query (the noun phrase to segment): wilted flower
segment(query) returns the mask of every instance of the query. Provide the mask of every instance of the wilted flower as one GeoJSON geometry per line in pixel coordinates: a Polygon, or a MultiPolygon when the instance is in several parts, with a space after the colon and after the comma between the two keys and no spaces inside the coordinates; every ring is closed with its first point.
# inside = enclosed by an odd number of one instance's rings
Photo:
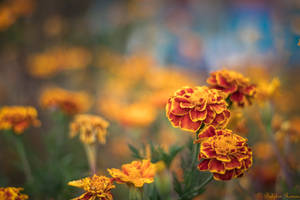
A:
{"type": "Polygon", "coordinates": [[[219,180],[229,180],[234,178],[241,177],[245,171],[251,167],[252,163],[252,153],[251,149],[247,146],[247,139],[244,138],[236,134],[232,133],[232,131],[228,129],[223,129],[217,130],[214,126],[210,126],[201,131],[198,136],[199,140],[203,140],[201,143],[199,157],[200,162],[198,166],[199,170],[204,171],[209,171],[213,173],[214,179],[219,180]]]}
{"type": "Polygon", "coordinates": [[[250,82],[248,78],[246,78],[241,74],[235,71],[227,70],[220,70],[218,71],[212,72],[210,76],[207,80],[207,82],[211,87],[222,91],[229,97],[232,102],[237,104],[239,106],[243,106],[251,104],[251,100],[254,96],[256,91],[256,87],[252,84],[250,84],[250,82]]]}
{"type": "Polygon", "coordinates": [[[25,129],[32,125],[33,126],[39,126],[40,122],[37,118],[38,116],[37,111],[35,108],[28,106],[4,106],[0,111],[0,130],[12,130],[16,133],[19,134],[23,133],[25,129]]]}
{"type": "Polygon", "coordinates": [[[109,124],[107,121],[96,115],[80,114],[81,115],[76,115],[74,120],[70,125],[70,134],[71,138],[75,137],[78,133],[80,134],[80,138],[83,143],[88,143],[86,144],[94,143],[97,139],[100,143],[104,144],[106,141],[107,128],[109,124]]]}
{"type": "Polygon", "coordinates": [[[23,188],[9,187],[5,187],[7,188],[0,187],[0,199],[3,200],[24,200],[28,199],[28,196],[24,194],[19,193],[23,190],[23,188]]]}
{"type": "Polygon", "coordinates": [[[184,87],[181,89],[176,91],[174,95],[170,97],[167,103],[166,108],[166,113],[168,118],[174,127],[179,127],[185,130],[193,132],[199,130],[202,124],[208,125],[212,125],[218,127],[225,127],[227,124],[230,116],[230,112],[227,108],[227,104],[222,93],[217,90],[208,88],[204,86],[202,87],[184,87]]]}
{"type": "Polygon", "coordinates": [[[94,177],[90,177],[84,178],[80,180],[70,181],[68,185],[76,187],[81,188],[86,191],[85,192],[85,193],[78,197],[73,199],[74,200],[94,200],[98,199],[101,200],[110,200],[114,199],[111,193],[111,189],[115,188],[110,178],[103,176],[92,175],[94,177]]]}
{"type": "Polygon", "coordinates": [[[83,92],[73,92],[58,88],[51,88],[44,90],[40,97],[40,103],[43,108],[46,108],[59,109],[66,114],[73,115],[75,114],[84,112],[88,110],[91,104],[91,99],[87,93],[83,92]]]}
{"type": "Polygon", "coordinates": [[[113,168],[112,169],[108,169],[108,171],[113,178],[119,183],[125,183],[130,185],[134,185],[136,187],[142,187],[146,183],[151,183],[154,181],[155,171],[155,165],[153,164],[148,160],[144,160],[140,161],[134,161],[129,164],[126,164],[122,165],[122,170],[113,168]]]}

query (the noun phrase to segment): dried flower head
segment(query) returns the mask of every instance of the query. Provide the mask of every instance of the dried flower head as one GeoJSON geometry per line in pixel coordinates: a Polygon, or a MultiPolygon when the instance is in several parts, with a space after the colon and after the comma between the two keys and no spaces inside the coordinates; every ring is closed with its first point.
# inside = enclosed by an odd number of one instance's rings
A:
{"type": "Polygon", "coordinates": [[[235,71],[227,70],[221,70],[213,72],[212,72],[210,76],[207,80],[207,82],[211,87],[222,91],[229,97],[231,101],[239,106],[243,106],[251,104],[251,100],[254,96],[256,91],[256,87],[252,84],[250,84],[250,82],[248,78],[246,78],[241,74],[235,71]]]}
{"type": "Polygon", "coordinates": [[[92,175],[94,177],[90,177],[84,178],[80,180],[70,181],[68,185],[76,187],[81,188],[86,191],[85,192],[85,193],[78,197],[73,199],[74,200],[93,200],[97,199],[102,200],[112,200],[113,198],[112,194],[111,193],[111,189],[115,188],[110,178],[103,176],[92,175]]]}
{"type": "Polygon", "coordinates": [[[229,120],[230,112],[227,108],[227,104],[222,93],[217,90],[208,88],[204,86],[202,87],[184,87],[181,89],[176,91],[174,95],[170,97],[167,103],[166,108],[166,112],[167,116],[171,123],[175,127],[179,127],[184,130],[191,131],[193,132],[199,130],[202,124],[207,125],[213,125],[217,127],[225,127],[229,120]]]}
{"type": "Polygon", "coordinates": [[[201,143],[199,157],[200,162],[198,166],[199,170],[204,171],[209,171],[213,173],[214,179],[219,180],[229,180],[234,178],[241,177],[245,171],[251,167],[252,163],[252,153],[251,149],[247,146],[247,139],[244,138],[236,134],[232,133],[232,131],[228,129],[223,129],[217,130],[214,126],[210,126],[201,131],[198,136],[199,140],[203,140],[201,143]]]}
{"type": "Polygon", "coordinates": [[[154,181],[154,177],[156,172],[155,170],[156,168],[154,164],[153,164],[148,160],[144,160],[140,161],[134,161],[129,164],[126,164],[122,165],[122,170],[113,168],[107,170],[114,179],[116,181],[119,183],[125,183],[129,185],[132,185],[136,187],[142,187],[146,183],[151,183],[154,181]]]}
{"type": "Polygon", "coordinates": [[[16,133],[19,134],[23,133],[25,129],[32,125],[33,126],[39,126],[40,122],[37,118],[38,116],[37,111],[35,108],[28,106],[4,106],[0,111],[0,130],[12,130],[16,133]]]}
{"type": "Polygon", "coordinates": [[[80,138],[83,143],[89,144],[94,143],[98,140],[100,143],[104,144],[106,141],[107,128],[110,124],[105,120],[100,117],[95,115],[81,114],[80,115],[76,115],[74,120],[70,125],[70,136],[71,138],[75,137],[78,133],[80,134],[80,138]]]}
{"type": "Polygon", "coordinates": [[[43,108],[59,109],[66,114],[71,115],[81,113],[86,111],[90,108],[91,102],[89,95],[84,92],[73,92],[58,88],[51,88],[44,90],[40,97],[40,103],[43,108]]]}
{"type": "Polygon", "coordinates": [[[3,200],[24,200],[28,199],[28,196],[24,194],[19,193],[23,190],[23,188],[7,187],[6,188],[0,187],[0,199],[3,200]]]}

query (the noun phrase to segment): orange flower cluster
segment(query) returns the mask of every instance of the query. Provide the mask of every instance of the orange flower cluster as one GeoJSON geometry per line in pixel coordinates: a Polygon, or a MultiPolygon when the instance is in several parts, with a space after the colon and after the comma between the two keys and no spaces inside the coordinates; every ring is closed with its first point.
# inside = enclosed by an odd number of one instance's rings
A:
{"type": "Polygon", "coordinates": [[[40,105],[44,108],[60,109],[60,110],[66,114],[71,115],[77,114],[80,113],[87,111],[90,107],[91,105],[91,101],[89,95],[84,92],[73,92],[58,88],[50,88],[45,90],[44,90],[40,97],[40,105]]]}
{"type": "Polygon", "coordinates": [[[154,177],[156,172],[156,168],[154,164],[153,164],[148,160],[145,160],[141,161],[134,161],[129,164],[126,164],[122,165],[122,170],[113,168],[107,170],[114,179],[116,181],[119,183],[125,183],[129,185],[132,185],[136,187],[142,187],[146,183],[151,183],[154,181],[154,177]]]}
{"type": "Polygon", "coordinates": [[[28,198],[28,196],[24,194],[19,193],[23,190],[23,188],[7,187],[6,188],[0,187],[0,199],[3,200],[27,200],[28,198]]]}
{"type": "Polygon", "coordinates": [[[217,130],[214,126],[209,126],[197,135],[199,139],[198,142],[202,140],[200,148],[199,160],[201,161],[198,166],[199,170],[204,171],[209,171],[213,173],[214,179],[219,180],[230,180],[233,178],[241,177],[244,173],[247,170],[251,167],[252,163],[252,153],[251,149],[247,146],[247,139],[244,138],[236,134],[232,133],[232,131],[228,129],[217,130]]]}
{"type": "Polygon", "coordinates": [[[39,53],[31,56],[28,61],[28,65],[30,74],[36,77],[47,78],[52,76],[62,71],[73,69],[78,69],[85,68],[91,61],[91,55],[89,51],[84,48],[80,47],[66,47],[60,46],[62,47],[55,47],[48,50],[42,53],[39,53]]]}
{"type": "Polygon", "coordinates": [[[25,129],[32,125],[33,126],[40,126],[40,121],[36,118],[38,117],[37,110],[34,108],[29,106],[25,107],[21,106],[4,106],[0,111],[0,130],[13,130],[16,134],[20,134],[24,132],[25,129]]]}
{"type": "Polygon", "coordinates": [[[235,71],[225,70],[220,70],[218,71],[212,72],[210,76],[207,80],[207,82],[211,87],[222,91],[229,97],[231,101],[239,106],[243,106],[251,104],[251,100],[254,96],[256,91],[256,87],[252,84],[250,84],[250,82],[248,78],[246,78],[241,74],[235,71]]]}
{"type": "Polygon", "coordinates": [[[80,134],[80,138],[83,143],[89,144],[94,143],[95,143],[97,139],[100,143],[104,144],[106,141],[107,128],[109,124],[107,121],[98,116],[85,114],[80,114],[82,115],[76,115],[74,120],[70,125],[70,134],[71,138],[75,137],[79,132],[80,134]]]}
{"type": "Polygon", "coordinates": [[[25,16],[32,13],[32,12],[34,8],[34,1],[32,0],[8,0],[0,5],[0,31],[6,30],[8,28],[15,23],[17,19],[23,16],[25,16]]]}
{"type": "Polygon", "coordinates": [[[73,200],[93,200],[97,199],[102,200],[112,200],[113,198],[111,191],[115,187],[112,182],[112,179],[108,178],[109,177],[93,175],[93,177],[90,177],[84,178],[80,180],[71,181],[67,184],[75,187],[82,188],[86,192],[80,196],[76,198],[73,198],[73,200]]]}
{"type": "Polygon", "coordinates": [[[141,127],[147,126],[152,123],[155,119],[156,115],[156,110],[150,105],[146,103],[140,102],[133,103],[128,105],[121,104],[121,103],[113,99],[108,100],[110,101],[100,101],[99,103],[100,109],[105,115],[107,117],[110,119],[115,120],[122,124],[126,126],[130,126],[141,127]]]}
{"type": "Polygon", "coordinates": [[[174,95],[170,97],[167,103],[166,108],[166,113],[168,118],[174,127],[179,127],[184,130],[191,131],[193,132],[199,130],[202,125],[212,125],[218,127],[225,127],[229,120],[230,112],[227,108],[227,104],[222,93],[214,89],[210,89],[205,86],[201,87],[184,87],[181,89],[176,91],[174,95]]]}

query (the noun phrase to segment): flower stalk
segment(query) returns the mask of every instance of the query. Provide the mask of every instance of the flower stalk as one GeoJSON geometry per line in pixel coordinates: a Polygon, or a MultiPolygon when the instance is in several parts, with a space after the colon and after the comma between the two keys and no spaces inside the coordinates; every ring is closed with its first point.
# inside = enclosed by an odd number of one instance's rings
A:
{"type": "Polygon", "coordinates": [[[129,200],[143,200],[143,188],[137,188],[133,186],[129,186],[129,200]]]}
{"type": "Polygon", "coordinates": [[[86,153],[87,157],[91,172],[92,175],[96,173],[96,161],[97,153],[96,144],[84,144],[84,146],[86,153]]]}

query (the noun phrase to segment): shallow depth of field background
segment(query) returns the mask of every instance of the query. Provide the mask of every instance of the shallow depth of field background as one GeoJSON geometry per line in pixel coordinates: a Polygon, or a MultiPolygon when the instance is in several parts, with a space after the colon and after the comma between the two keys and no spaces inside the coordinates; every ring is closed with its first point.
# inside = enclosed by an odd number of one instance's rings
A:
{"type": "MultiPolygon", "coordinates": [[[[43,90],[50,87],[58,87],[73,91],[85,91],[91,96],[89,113],[98,114],[110,122],[106,144],[98,146],[98,174],[107,174],[106,168],[117,168],[133,159],[127,144],[133,144],[138,147],[150,142],[166,149],[171,145],[184,143],[191,134],[173,128],[165,116],[164,102],[176,90],[185,85],[204,85],[210,71],[224,68],[237,70],[250,78],[254,84],[267,84],[277,77],[281,85],[265,105],[258,102],[246,109],[240,118],[231,120],[233,129],[248,138],[254,152],[254,164],[245,177],[226,183],[215,181],[207,186],[207,191],[198,199],[261,199],[263,194],[282,192],[300,195],[300,147],[300,106],[299,102],[300,90],[299,78],[300,54],[300,1],[262,0],[201,1],[193,0],[110,0],[0,0],[0,106],[9,105],[29,105],[37,107],[42,126],[38,128],[31,128],[24,133],[25,146],[29,147],[30,161],[37,170],[35,186],[29,186],[28,191],[39,199],[68,199],[75,196],[79,191],[66,185],[68,181],[87,176],[89,170],[83,148],[78,138],[68,139],[68,123],[60,118],[62,114],[44,109],[39,106],[39,97],[43,90]],[[282,183],[282,172],[270,143],[255,123],[256,115],[260,112],[269,113],[273,124],[272,129],[284,160],[293,171],[294,176],[292,187],[282,183]],[[59,149],[57,159],[52,159],[48,150],[58,148],[45,140],[55,132],[61,132],[67,144],[59,149]],[[6,16],[5,5],[11,1],[19,1],[20,11],[17,16],[6,16]],[[238,186],[246,188],[247,193],[238,186]]],[[[18,165],[18,158],[12,145],[8,144],[0,135],[0,186],[23,186],[24,176],[18,165]]],[[[115,199],[127,199],[121,187],[117,192],[113,192],[115,199]]],[[[179,176],[181,172],[175,162],[173,168],[179,176]]]]}

